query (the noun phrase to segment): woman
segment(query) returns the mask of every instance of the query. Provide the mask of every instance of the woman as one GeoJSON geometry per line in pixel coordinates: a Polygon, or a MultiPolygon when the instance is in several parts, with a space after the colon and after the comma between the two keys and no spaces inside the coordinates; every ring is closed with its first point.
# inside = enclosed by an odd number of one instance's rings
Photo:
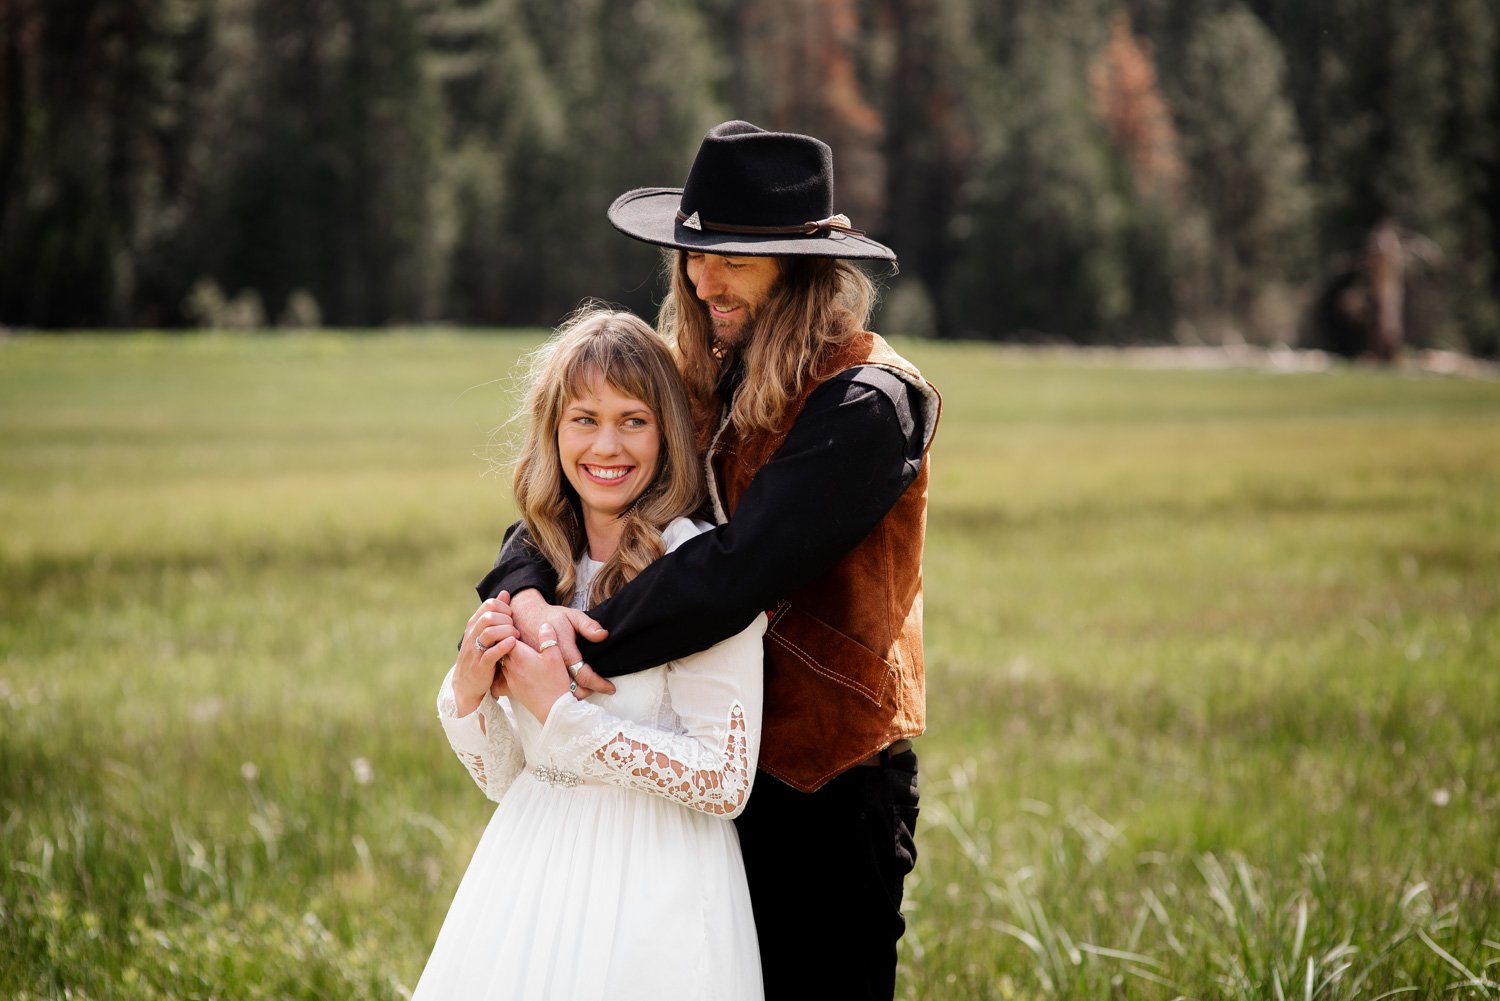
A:
{"type": "MultiPolygon", "coordinates": [[[[760,738],[763,615],[742,633],[695,656],[615,680],[616,692],[577,701],[576,689],[548,630],[535,651],[517,640],[503,595],[476,610],[438,699],[439,716],[456,753],[497,808],[460,885],[413,998],[417,1001],[488,998],[617,999],[635,998],[760,999],[761,985],[756,937],[733,823],[749,795],[760,738]]],[[[526,403],[527,434],[514,474],[515,498],[534,541],[559,574],[558,601],[585,608],[602,600],[661,554],[709,527],[689,520],[704,493],[686,394],[669,350],[648,325],[630,314],[594,310],[575,316],[535,357],[526,403]]]]}

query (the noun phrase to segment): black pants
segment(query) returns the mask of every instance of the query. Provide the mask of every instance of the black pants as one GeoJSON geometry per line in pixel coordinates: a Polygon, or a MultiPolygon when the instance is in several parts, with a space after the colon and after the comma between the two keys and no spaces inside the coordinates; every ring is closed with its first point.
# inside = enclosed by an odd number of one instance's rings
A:
{"type": "Polygon", "coordinates": [[[757,926],[767,1001],[819,998],[890,1001],[895,990],[896,944],[906,926],[900,911],[904,878],[914,865],[916,851],[913,838],[918,810],[916,754],[907,750],[880,767],[856,766],[812,793],[802,793],[763,773],[757,776],[751,799],[737,823],[757,926]]]}

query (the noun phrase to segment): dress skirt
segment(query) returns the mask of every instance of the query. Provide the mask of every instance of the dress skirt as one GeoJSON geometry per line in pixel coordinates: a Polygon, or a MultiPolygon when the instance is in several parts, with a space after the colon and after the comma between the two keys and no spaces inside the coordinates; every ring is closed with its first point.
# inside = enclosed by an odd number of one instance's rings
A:
{"type": "Polygon", "coordinates": [[[563,773],[551,780],[528,768],[506,792],[475,851],[414,994],[414,1001],[478,1001],[482,999],[524,999],[528,1001],[660,1001],[673,998],[733,1001],[760,1001],[762,990],[757,941],[735,827],[730,820],[686,809],[665,799],[563,773]]]}

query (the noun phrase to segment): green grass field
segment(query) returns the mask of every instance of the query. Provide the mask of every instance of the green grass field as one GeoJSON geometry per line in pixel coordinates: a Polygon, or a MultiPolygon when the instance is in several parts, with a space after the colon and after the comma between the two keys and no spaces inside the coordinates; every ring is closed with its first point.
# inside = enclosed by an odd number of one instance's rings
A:
{"type": "MultiPolygon", "coordinates": [[[[1144,370],[966,345],[904,344],[947,399],[934,461],[927,570],[929,734],[919,742],[924,783],[918,869],[909,883],[902,998],[1500,998],[1500,383],[1346,369],[1321,374],[1144,370]]],[[[506,477],[492,474],[514,360],[539,334],[34,337],[0,345],[0,998],[400,998],[411,986],[490,808],[446,748],[431,702],[511,510],[506,477]]]]}

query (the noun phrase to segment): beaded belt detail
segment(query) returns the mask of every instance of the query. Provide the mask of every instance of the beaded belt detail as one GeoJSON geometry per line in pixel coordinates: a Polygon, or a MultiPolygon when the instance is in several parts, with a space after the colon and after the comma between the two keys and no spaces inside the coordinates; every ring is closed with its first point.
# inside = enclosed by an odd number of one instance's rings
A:
{"type": "Polygon", "coordinates": [[[545,765],[538,765],[531,769],[532,774],[538,779],[551,785],[569,788],[577,786],[583,783],[583,778],[575,773],[545,765]]]}

